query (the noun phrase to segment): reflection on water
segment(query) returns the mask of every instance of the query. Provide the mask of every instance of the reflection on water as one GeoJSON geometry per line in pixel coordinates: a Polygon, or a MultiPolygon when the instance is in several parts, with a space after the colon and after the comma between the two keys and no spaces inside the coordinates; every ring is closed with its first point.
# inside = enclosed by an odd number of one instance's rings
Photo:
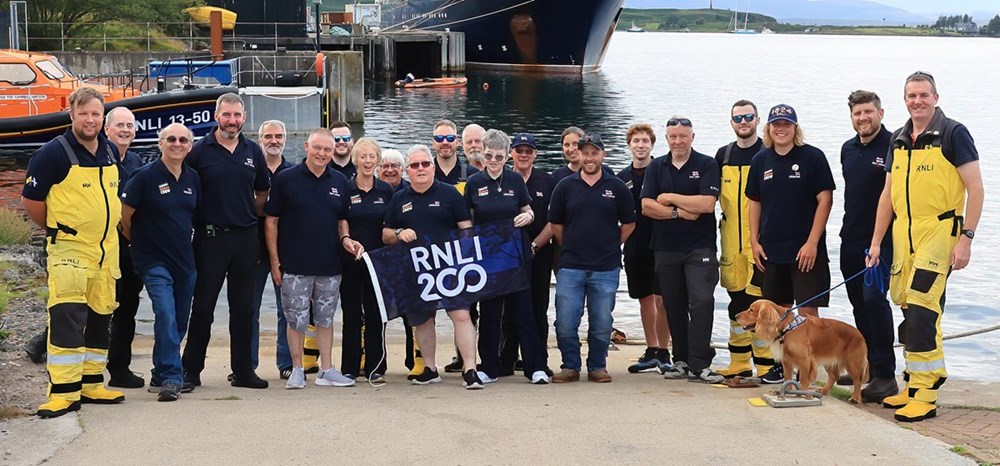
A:
{"type": "MultiPolygon", "coordinates": [[[[995,106],[983,105],[983,98],[996,95],[993,77],[999,74],[1000,41],[959,38],[876,37],[702,34],[615,34],[602,72],[583,76],[547,76],[470,72],[467,89],[400,90],[384,84],[368,83],[364,124],[354,134],[375,137],[383,146],[404,150],[415,142],[429,145],[433,122],[446,117],[462,127],[472,122],[513,132],[532,131],[539,141],[539,165],[549,169],[563,164],[558,135],[570,124],[601,133],[609,149],[608,165],[618,170],[629,162],[623,135],[630,123],[651,122],[661,138],[653,153],[665,153],[664,122],[674,114],[692,118],[696,131],[695,149],[710,154],[733,138],[728,122],[730,104],[740,98],[750,98],[764,110],[777,103],[788,103],[796,108],[808,142],[826,152],[840,189],[834,192],[834,208],[827,228],[833,281],[840,282],[838,234],[843,216],[842,179],[839,160],[840,145],[853,135],[845,99],[855,89],[874,90],[881,95],[886,114],[885,123],[892,130],[907,119],[902,100],[902,81],[918,65],[891,57],[930,56],[935,60],[918,66],[936,76],[944,111],[968,126],[981,152],[986,193],[984,213],[973,249],[972,264],[949,279],[948,305],[942,323],[946,336],[1000,323],[1000,312],[995,307],[1000,291],[994,284],[1000,281],[1000,237],[993,228],[1000,213],[1000,186],[991,181],[1000,177],[1000,166],[993,162],[992,149],[1000,146],[1000,133],[995,131],[995,106]]],[[[1000,380],[1000,333],[992,333],[946,342],[950,377],[1000,380]]],[[[635,339],[642,336],[637,304],[624,293],[624,278],[615,311],[616,326],[635,339]]],[[[728,334],[727,297],[721,287],[717,289],[714,342],[725,343],[728,334]]],[[[823,315],[854,323],[850,307],[842,288],[832,292],[831,307],[823,315]]],[[[302,160],[302,136],[290,138],[285,155],[292,161],[302,160]]],[[[268,291],[262,313],[263,328],[273,328],[274,298],[268,291]]],[[[722,350],[716,363],[724,365],[727,355],[722,350]]],[[[901,350],[897,350],[899,370],[903,368],[901,350]]],[[[22,154],[17,163],[23,167],[27,157],[22,154]]]]}

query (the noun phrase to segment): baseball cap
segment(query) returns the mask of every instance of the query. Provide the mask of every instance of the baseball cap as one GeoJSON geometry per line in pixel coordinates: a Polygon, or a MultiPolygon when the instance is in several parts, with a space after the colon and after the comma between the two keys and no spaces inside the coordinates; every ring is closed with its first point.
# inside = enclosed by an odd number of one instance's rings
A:
{"type": "Polygon", "coordinates": [[[581,148],[585,145],[592,145],[603,151],[605,148],[604,144],[600,135],[596,133],[586,132],[584,137],[580,139],[578,143],[578,147],[581,148]]]}
{"type": "Polygon", "coordinates": [[[772,123],[779,120],[784,120],[797,125],[797,116],[794,108],[786,104],[779,104],[771,108],[768,118],[767,123],[772,123]]]}
{"type": "Polygon", "coordinates": [[[518,133],[514,135],[512,147],[516,147],[526,145],[533,149],[537,149],[535,139],[533,135],[529,133],[518,133]]]}

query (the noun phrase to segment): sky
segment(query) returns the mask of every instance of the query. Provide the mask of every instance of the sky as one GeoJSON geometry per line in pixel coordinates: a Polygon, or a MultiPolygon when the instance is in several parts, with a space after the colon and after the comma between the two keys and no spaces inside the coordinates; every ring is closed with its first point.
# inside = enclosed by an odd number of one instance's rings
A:
{"type": "Polygon", "coordinates": [[[979,11],[1000,12],[1000,1],[996,0],[948,0],[946,3],[941,0],[872,0],[883,4],[896,7],[916,13],[937,13],[943,11],[961,11],[972,12],[979,11]]]}

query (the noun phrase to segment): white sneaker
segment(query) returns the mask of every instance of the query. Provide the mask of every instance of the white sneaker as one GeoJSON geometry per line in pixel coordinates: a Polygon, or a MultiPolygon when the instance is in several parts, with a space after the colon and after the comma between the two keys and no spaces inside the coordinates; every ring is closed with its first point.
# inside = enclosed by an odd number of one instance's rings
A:
{"type": "Polygon", "coordinates": [[[306,386],[305,378],[304,369],[300,367],[292,369],[291,373],[286,383],[286,389],[302,389],[306,386]]]}
{"type": "Polygon", "coordinates": [[[530,384],[547,384],[551,382],[551,380],[547,373],[543,371],[535,371],[531,377],[530,384]]]}
{"type": "Polygon", "coordinates": [[[488,384],[497,382],[499,378],[492,378],[488,376],[485,372],[481,371],[477,371],[477,374],[479,378],[484,384],[488,384]]]}
{"type": "Polygon", "coordinates": [[[334,368],[321,372],[315,381],[315,384],[321,386],[350,387],[355,385],[355,380],[350,378],[346,377],[334,368]]]}

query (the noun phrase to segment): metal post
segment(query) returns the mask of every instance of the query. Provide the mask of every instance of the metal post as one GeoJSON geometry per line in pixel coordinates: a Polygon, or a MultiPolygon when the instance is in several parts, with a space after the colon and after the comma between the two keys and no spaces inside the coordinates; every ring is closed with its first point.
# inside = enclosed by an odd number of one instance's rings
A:
{"type": "Polygon", "coordinates": [[[319,52],[321,51],[320,33],[321,28],[320,23],[320,7],[322,4],[322,0],[313,0],[314,13],[315,19],[315,37],[316,51],[319,52]]]}
{"type": "Polygon", "coordinates": [[[147,51],[148,53],[151,49],[151,43],[150,24],[151,23],[147,22],[147,51]]]}
{"type": "Polygon", "coordinates": [[[61,47],[61,51],[65,51],[65,23],[61,22],[60,23],[60,33],[61,47]]]}
{"type": "Polygon", "coordinates": [[[103,49],[106,53],[107,49],[107,38],[106,23],[103,23],[102,26],[104,39],[103,37],[103,49]]]}

